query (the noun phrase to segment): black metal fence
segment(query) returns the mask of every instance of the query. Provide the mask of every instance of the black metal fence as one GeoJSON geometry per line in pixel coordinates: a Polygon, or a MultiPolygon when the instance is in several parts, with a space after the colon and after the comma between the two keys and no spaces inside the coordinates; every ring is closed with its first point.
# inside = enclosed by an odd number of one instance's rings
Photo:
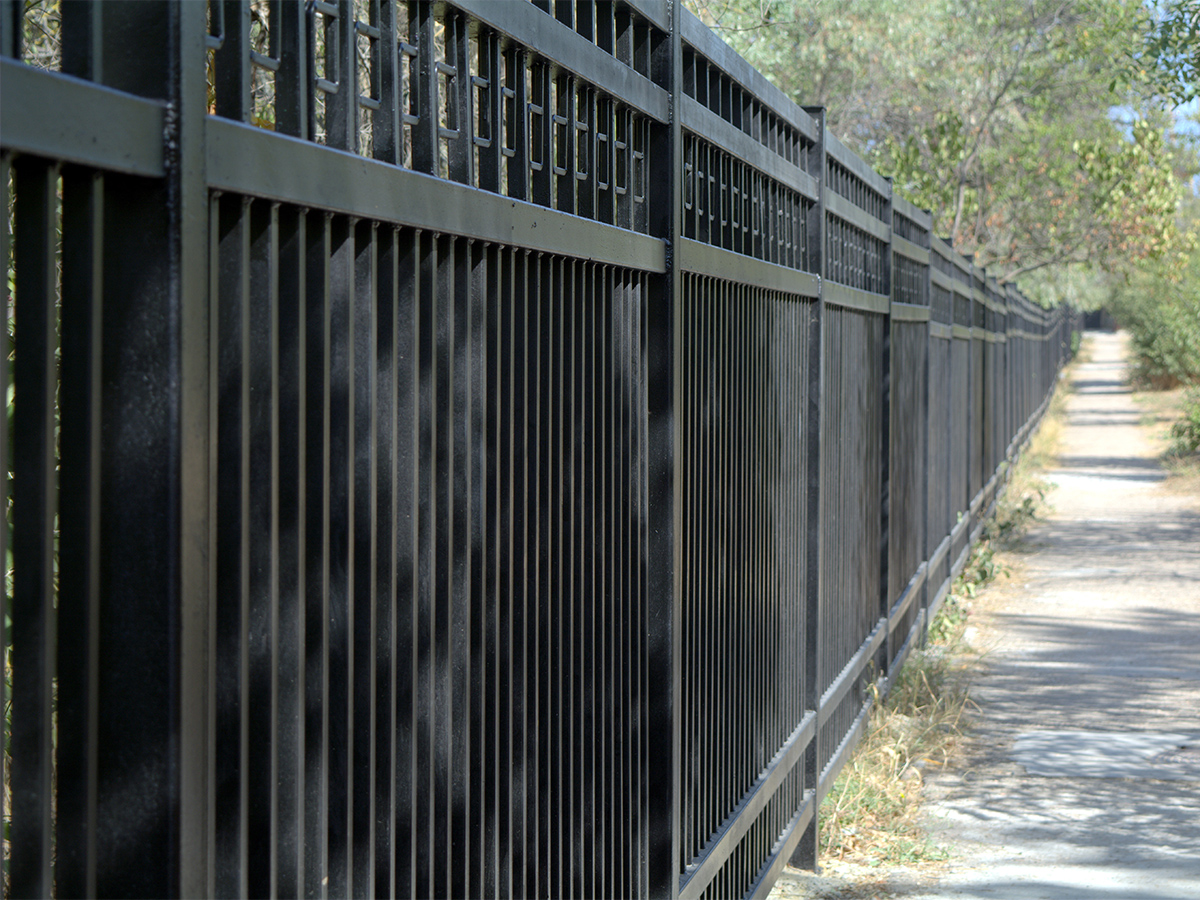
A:
{"type": "Polygon", "coordinates": [[[1,2],[0,129],[13,330],[10,454],[12,543],[11,895],[761,896],[787,860],[813,863],[817,804],[864,726],[873,678],[887,678],[920,639],[1067,357],[1074,316],[1035,307],[930,236],[930,221],[825,130],[821,110],[798,108],[686,11],[647,0],[587,2],[63,2],[52,72],[22,63],[22,3],[1,2]]]}

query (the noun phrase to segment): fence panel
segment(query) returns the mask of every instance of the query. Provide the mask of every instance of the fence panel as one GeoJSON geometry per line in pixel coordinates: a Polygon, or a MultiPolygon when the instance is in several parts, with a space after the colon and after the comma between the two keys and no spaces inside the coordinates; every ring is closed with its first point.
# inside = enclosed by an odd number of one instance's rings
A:
{"type": "Polygon", "coordinates": [[[0,146],[13,335],[11,455],[12,548],[12,896],[752,896],[767,893],[785,862],[815,862],[817,806],[863,730],[876,678],[885,686],[936,610],[1013,458],[1039,417],[1080,322],[1001,287],[931,233],[930,221],[825,129],[823,110],[798,108],[690,14],[657,2],[153,1],[62,5],[58,43],[22,48],[23,5],[0,2],[0,146]]]}
{"type": "Polygon", "coordinates": [[[891,185],[826,132],[824,184],[823,374],[820,494],[822,547],[821,579],[818,591],[818,726],[816,758],[818,803],[863,728],[869,709],[867,686],[875,659],[887,636],[886,577],[887,554],[886,523],[888,394],[887,390],[891,257],[889,250],[892,221],[891,185]]]}
{"type": "Polygon", "coordinates": [[[817,256],[811,248],[810,220],[819,198],[818,182],[808,169],[816,160],[818,125],[687,13],[682,23],[683,228],[678,257],[683,273],[681,304],[682,379],[680,385],[681,609],[681,897],[744,895],[771,883],[812,816],[812,799],[805,800],[806,755],[816,725],[809,700],[808,609],[815,587],[812,536],[816,526],[809,489],[817,456],[813,440],[819,352],[817,256]]]}
{"type": "MultiPolygon", "coordinates": [[[[299,38],[318,77],[305,120],[289,119],[308,149],[255,129],[213,122],[219,156],[209,178],[226,189],[213,199],[217,381],[216,819],[211,877],[218,896],[302,888],[307,894],[450,896],[644,895],[648,890],[648,679],[646,317],[662,264],[660,245],[635,234],[649,229],[650,128],[663,126],[665,93],[648,79],[648,54],[663,32],[628,8],[597,7],[563,22],[532,6],[340,4],[313,6],[299,38]],[[282,692],[274,704],[255,705],[256,685],[277,682],[282,692]],[[399,46],[408,72],[393,71],[379,47],[399,46]],[[278,770],[248,751],[275,739],[278,770]],[[303,735],[282,712],[302,702],[296,684],[303,684],[303,735]],[[292,442],[270,426],[275,396],[292,442]],[[477,192],[499,193],[549,210],[523,209],[477,192]],[[405,168],[464,186],[428,186],[405,168]],[[373,157],[366,165],[314,145],[373,157]],[[280,297],[302,302],[273,314],[280,297]]],[[[249,102],[263,62],[243,3],[240,42],[227,4],[225,42],[215,53],[218,116],[250,124],[269,111],[249,102]]],[[[287,96],[303,94],[296,64],[287,96]]],[[[280,44],[294,39],[281,18],[280,44]]]]}

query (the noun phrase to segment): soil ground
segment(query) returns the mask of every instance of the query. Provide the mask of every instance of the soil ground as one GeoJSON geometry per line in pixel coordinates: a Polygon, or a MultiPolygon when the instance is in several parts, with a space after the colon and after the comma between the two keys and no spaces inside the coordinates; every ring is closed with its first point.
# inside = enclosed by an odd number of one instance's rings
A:
{"type": "Polygon", "coordinates": [[[788,868],[771,896],[778,898],[902,898],[920,900],[1200,900],[1200,497],[1167,485],[1152,427],[1125,383],[1126,346],[1123,334],[1090,334],[1090,361],[1075,366],[1059,460],[1049,476],[1056,486],[1047,497],[1050,511],[1031,529],[1022,549],[1005,557],[1012,575],[976,599],[968,639],[984,656],[972,688],[976,711],[967,751],[949,770],[926,774],[923,817],[930,836],[948,850],[948,861],[903,869],[825,864],[820,875],[788,868]]]}

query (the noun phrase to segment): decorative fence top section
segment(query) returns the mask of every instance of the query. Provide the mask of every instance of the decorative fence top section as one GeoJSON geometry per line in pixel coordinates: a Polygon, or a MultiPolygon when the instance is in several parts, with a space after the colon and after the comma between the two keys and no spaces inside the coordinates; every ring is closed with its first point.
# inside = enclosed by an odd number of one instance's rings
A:
{"type": "MultiPolygon", "coordinates": [[[[649,189],[658,161],[650,133],[671,119],[671,7],[655,0],[604,2],[458,0],[450,3],[319,0],[304,2],[209,2],[205,41],[209,112],[221,119],[262,128],[512,199],[662,239],[667,237],[668,211],[649,189]]],[[[887,295],[904,304],[915,299],[912,265],[924,264],[918,248],[935,249],[928,218],[893,193],[891,184],[824,129],[821,109],[799,107],[687,10],[680,10],[680,120],[684,144],[684,237],[821,278],[850,290],[834,290],[833,301],[882,311],[887,295]],[[897,286],[881,247],[897,236],[897,286]],[[823,209],[830,228],[814,228],[816,209],[823,209]],[[824,230],[824,247],[811,243],[824,230]]],[[[1010,289],[986,291],[986,275],[945,247],[932,261],[937,271],[972,288],[959,296],[964,308],[946,317],[944,291],[955,291],[935,278],[933,316],[996,331],[999,322],[966,307],[977,302],[1005,303],[1010,289]]],[[[67,63],[72,74],[90,78],[89,64],[67,63]]],[[[110,77],[104,80],[139,93],[139,88],[110,77]]]]}
{"type": "Polygon", "coordinates": [[[636,231],[647,233],[648,124],[669,119],[669,93],[651,78],[651,53],[665,38],[663,4],[556,4],[553,16],[547,4],[472,2],[449,4],[317,0],[307,4],[213,4],[208,39],[212,108],[216,115],[532,203],[636,231]]]}

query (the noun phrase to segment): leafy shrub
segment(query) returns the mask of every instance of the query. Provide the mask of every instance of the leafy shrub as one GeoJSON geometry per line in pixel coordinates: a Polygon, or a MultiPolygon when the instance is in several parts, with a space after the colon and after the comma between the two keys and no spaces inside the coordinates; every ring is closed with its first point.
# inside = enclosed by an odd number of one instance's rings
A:
{"type": "Polygon", "coordinates": [[[1188,391],[1184,404],[1183,417],[1173,424],[1171,431],[1172,443],[1169,451],[1172,456],[1186,456],[1200,452],[1200,389],[1193,389],[1188,391]]]}
{"type": "Polygon", "coordinates": [[[1185,308],[1185,303],[1162,303],[1156,314],[1137,319],[1130,324],[1134,356],[1132,376],[1135,385],[1159,390],[1168,389],[1200,377],[1200,315],[1185,308]]]}
{"type": "Polygon", "coordinates": [[[1129,330],[1133,355],[1131,376],[1136,388],[1169,389],[1179,384],[1200,382],[1200,250],[1194,250],[1181,266],[1151,265],[1136,272],[1125,282],[1114,287],[1111,307],[1119,323],[1129,330]]]}
{"type": "Polygon", "coordinates": [[[955,593],[950,593],[944,599],[938,613],[930,624],[928,633],[930,642],[937,644],[952,644],[958,640],[964,632],[968,618],[968,611],[955,593]]]}

